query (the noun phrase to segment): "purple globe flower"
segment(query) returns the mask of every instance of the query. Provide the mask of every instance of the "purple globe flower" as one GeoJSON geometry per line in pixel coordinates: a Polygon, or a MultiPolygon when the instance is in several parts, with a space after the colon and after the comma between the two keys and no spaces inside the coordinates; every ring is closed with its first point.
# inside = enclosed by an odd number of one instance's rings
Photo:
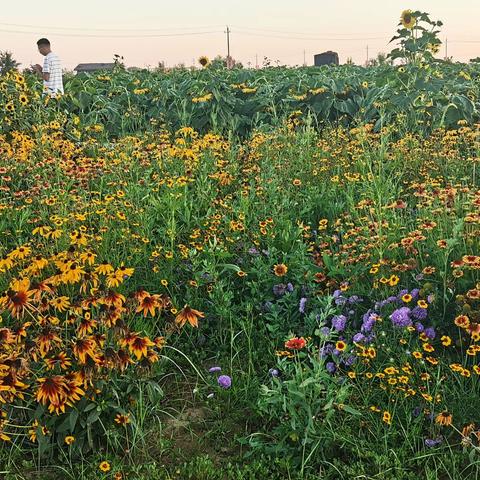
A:
{"type": "Polygon", "coordinates": [[[222,375],[218,377],[217,381],[220,387],[226,389],[230,388],[232,382],[231,377],[230,377],[227,375],[222,375]]]}
{"type": "Polygon", "coordinates": [[[337,315],[332,318],[332,327],[338,332],[340,332],[344,330],[346,326],[347,318],[343,315],[337,315]]]}
{"type": "Polygon", "coordinates": [[[436,333],[434,328],[432,327],[426,328],[424,332],[428,338],[432,340],[436,337],[436,333]]]}
{"type": "Polygon", "coordinates": [[[412,309],[411,314],[414,319],[420,320],[424,320],[427,318],[428,314],[427,309],[425,309],[417,306],[412,309]]]}
{"type": "Polygon", "coordinates": [[[411,295],[413,300],[416,300],[418,298],[420,290],[417,288],[415,289],[414,289],[410,292],[410,296],[411,295]]]}
{"type": "Polygon", "coordinates": [[[398,327],[406,327],[411,325],[412,321],[410,317],[411,310],[407,307],[401,307],[393,312],[390,316],[393,326],[398,327]]]}
{"type": "Polygon", "coordinates": [[[327,362],[326,364],[326,368],[327,372],[333,374],[336,370],[336,366],[334,362],[327,362]]]}
{"type": "Polygon", "coordinates": [[[364,341],[365,340],[365,336],[361,333],[360,332],[356,334],[355,334],[353,338],[353,342],[358,343],[360,343],[364,341]]]}
{"type": "Polygon", "coordinates": [[[422,323],[418,322],[415,323],[415,328],[417,332],[421,333],[423,332],[425,328],[422,323]]]}

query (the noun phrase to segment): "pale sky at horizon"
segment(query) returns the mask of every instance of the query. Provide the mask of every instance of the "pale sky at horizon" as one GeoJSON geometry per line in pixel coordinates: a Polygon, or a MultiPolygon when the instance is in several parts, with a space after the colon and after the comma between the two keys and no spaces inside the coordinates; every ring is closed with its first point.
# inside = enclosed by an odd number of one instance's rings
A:
{"type": "MultiPolygon", "coordinates": [[[[440,35],[442,41],[448,38],[448,55],[459,61],[466,61],[480,55],[480,0],[418,0],[414,2],[391,0],[299,0],[295,3],[284,0],[266,0],[262,2],[250,0],[234,1],[207,0],[202,2],[190,0],[175,3],[156,0],[137,0],[133,2],[125,0],[85,0],[68,5],[64,0],[50,0],[46,2],[23,0],[15,3],[10,0],[3,6],[0,21],[0,50],[9,50],[24,68],[31,63],[41,63],[42,58],[36,49],[36,40],[44,35],[52,41],[52,48],[60,57],[65,68],[71,69],[80,62],[111,62],[115,53],[123,55],[128,66],[154,66],[161,60],[169,66],[182,62],[189,66],[202,55],[212,58],[218,54],[226,55],[225,25],[229,25],[232,32],[230,38],[231,55],[246,65],[248,61],[254,67],[257,54],[260,65],[265,56],[289,65],[302,64],[305,49],[308,64],[313,64],[313,55],[327,50],[338,51],[341,64],[350,56],[358,64],[365,62],[368,47],[370,57],[393,48],[388,42],[395,32],[401,11],[407,8],[429,12],[432,19],[445,22],[440,35]],[[177,36],[158,36],[175,33],[177,36]]],[[[439,56],[445,56],[444,45],[439,56]]]]}

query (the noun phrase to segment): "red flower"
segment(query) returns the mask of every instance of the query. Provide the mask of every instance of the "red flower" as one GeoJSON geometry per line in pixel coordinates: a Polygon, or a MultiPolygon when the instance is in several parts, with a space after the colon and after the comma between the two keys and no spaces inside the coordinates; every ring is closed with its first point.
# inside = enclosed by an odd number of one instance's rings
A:
{"type": "Polygon", "coordinates": [[[306,343],[306,341],[303,337],[297,338],[299,337],[295,337],[285,342],[285,346],[287,349],[294,350],[300,350],[305,347],[306,343]]]}

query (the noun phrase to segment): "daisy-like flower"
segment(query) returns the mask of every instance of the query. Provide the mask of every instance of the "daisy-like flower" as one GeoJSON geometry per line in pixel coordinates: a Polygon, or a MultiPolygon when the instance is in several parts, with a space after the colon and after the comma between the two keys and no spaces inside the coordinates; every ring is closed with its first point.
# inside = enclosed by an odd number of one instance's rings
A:
{"type": "Polygon", "coordinates": [[[105,473],[109,471],[110,471],[111,467],[108,461],[102,461],[99,465],[99,469],[103,472],[105,473]]]}
{"type": "Polygon", "coordinates": [[[130,418],[130,414],[117,414],[115,418],[115,422],[120,425],[125,425],[131,422],[130,418]]]}
{"type": "Polygon", "coordinates": [[[199,311],[192,308],[187,305],[185,305],[183,309],[179,312],[175,319],[175,323],[182,327],[183,327],[187,321],[192,327],[198,327],[198,318],[204,318],[204,313],[199,311]]]}
{"type": "Polygon", "coordinates": [[[290,350],[300,350],[304,348],[306,344],[306,340],[302,337],[294,337],[285,342],[285,348],[289,349],[290,350]]]}
{"type": "Polygon", "coordinates": [[[288,266],[282,263],[283,264],[278,264],[274,265],[274,272],[276,276],[280,277],[285,276],[288,271],[288,266]]]}
{"type": "Polygon", "coordinates": [[[139,299],[139,304],[136,310],[137,313],[142,312],[145,318],[149,313],[153,318],[155,315],[156,309],[160,307],[159,300],[158,302],[159,295],[152,295],[148,294],[143,295],[141,299],[139,299]]]}
{"type": "Polygon", "coordinates": [[[447,426],[451,425],[452,421],[452,414],[446,411],[445,411],[441,413],[435,418],[435,423],[436,423],[443,426],[447,426]]]}

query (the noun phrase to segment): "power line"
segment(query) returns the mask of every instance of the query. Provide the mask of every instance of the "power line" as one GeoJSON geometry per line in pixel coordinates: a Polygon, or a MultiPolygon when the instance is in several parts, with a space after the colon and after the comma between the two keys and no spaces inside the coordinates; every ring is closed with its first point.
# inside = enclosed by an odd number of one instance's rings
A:
{"type": "Polygon", "coordinates": [[[242,31],[237,29],[236,32],[242,35],[251,36],[257,36],[273,38],[278,38],[290,40],[306,40],[329,41],[350,41],[373,40],[386,40],[386,37],[374,37],[352,38],[339,38],[317,37],[296,37],[282,36],[266,34],[255,33],[242,31]]]}
{"type": "MultiPolygon", "coordinates": [[[[69,30],[100,32],[134,32],[138,31],[151,32],[165,32],[165,30],[189,30],[194,29],[196,30],[208,28],[218,28],[224,26],[218,24],[216,25],[203,26],[185,27],[170,27],[166,29],[157,29],[159,28],[152,29],[144,28],[140,27],[136,29],[115,28],[113,29],[96,27],[98,28],[70,27],[48,26],[40,27],[44,30],[69,30]]],[[[40,26],[36,25],[31,25],[10,23],[6,23],[0,22],[0,26],[1,25],[8,27],[33,28],[37,29],[40,26]]]]}
{"type": "MultiPolygon", "coordinates": [[[[298,35],[313,34],[317,32],[304,31],[300,32],[296,32],[288,30],[277,30],[271,29],[267,27],[263,28],[259,28],[245,27],[237,25],[231,25],[235,28],[246,30],[263,32],[272,33],[289,34],[298,35]]],[[[342,36],[349,35],[358,35],[360,36],[364,34],[364,32],[358,33],[349,32],[347,33],[333,33],[329,32],[328,35],[334,35],[332,36],[338,35],[342,36]]],[[[387,33],[378,33],[378,35],[383,35],[387,37],[391,34],[387,33]]]]}
{"type": "MultiPolygon", "coordinates": [[[[54,36],[72,37],[81,38],[145,38],[168,37],[188,36],[195,35],[205,35],[210,34],[223,33],[220,31],[207,31],[205,32],[189,32],[183,33],[161,34],[152,34],[114,35],[107,35],[85,34],[80,33],[76,34],[62,33],[53,33],[54,36]]],[[[45,32],[33,31],[27,32],[29,31],[10,30],[0,29],[0,32],[7,33],[22,34],[26,34],[33,35],[31,34],[41,35],[45,32]]]]}

